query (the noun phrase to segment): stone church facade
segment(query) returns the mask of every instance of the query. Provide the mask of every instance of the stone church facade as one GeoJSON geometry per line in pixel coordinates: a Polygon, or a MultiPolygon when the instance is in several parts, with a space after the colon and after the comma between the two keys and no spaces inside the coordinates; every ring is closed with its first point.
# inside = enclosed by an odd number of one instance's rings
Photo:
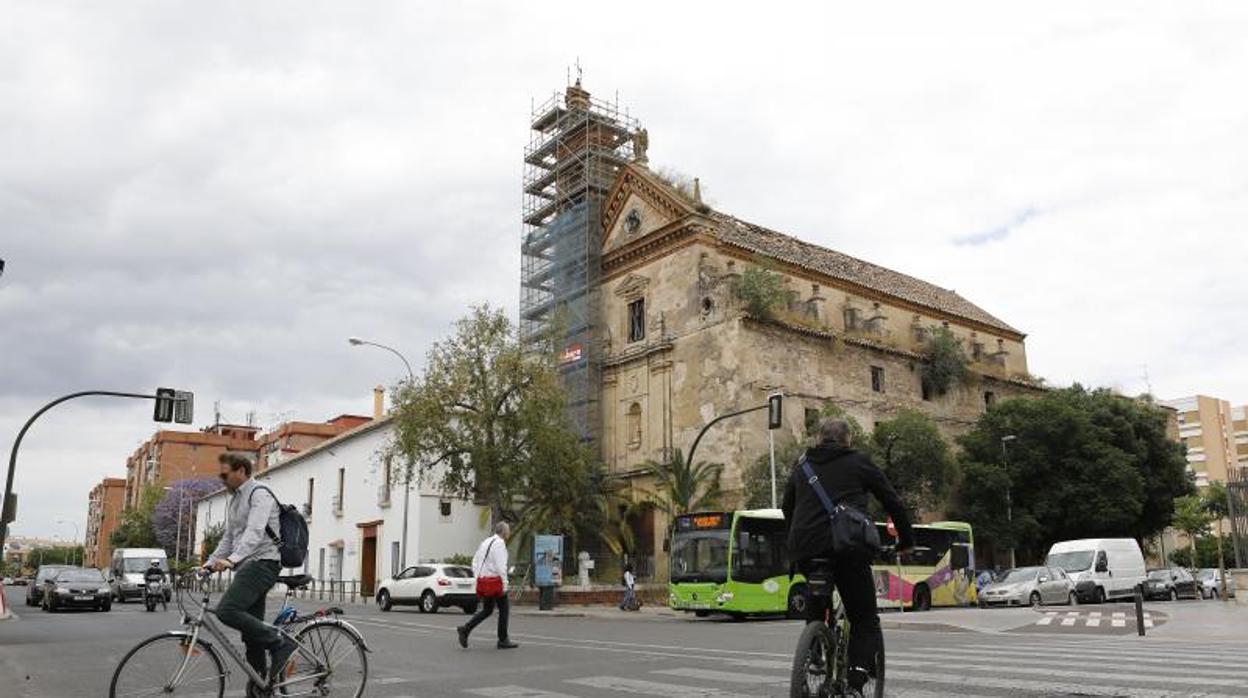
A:
{"type": "MultiPolygon", "coordinates": [[[[602,456],[612,474],[636,482],[647,459],[662,462],[677,448],[686,453],[699,430],[717,415],[765,403],[769,393],[785,393],[783,438],[803,439],[808,420],[828,401],[841,406],[867,429],[909,407],[930,415],[947,437],[966,431],[994,400],[1039,391],[1028,373],[1024,334],[949,290],[741,220],[703,206],[695,192],[684,192],[635,162],[622,169],[604,204],[601,285],[596,294],[604,337],[600,402],[602,456]],[[944,326],[960,339],[968,355],[973,379],[941,396],[925,394],[921,380],[924,345],[934,329],[944,326]],[[733,280],[751,266],[764,263],[782,276],[793,301],[772,320],[752,317],[732,292],[733,280]]],[[[767,450],[765,411],[729,420],[711,428],[698,447],[696,459],[726,464],[722,485],[730,507],[739,501],[743,469],[767,450]]],[[[658,549],[666,522],[649,520],[640,523],[642,554],[658,549]]]]}

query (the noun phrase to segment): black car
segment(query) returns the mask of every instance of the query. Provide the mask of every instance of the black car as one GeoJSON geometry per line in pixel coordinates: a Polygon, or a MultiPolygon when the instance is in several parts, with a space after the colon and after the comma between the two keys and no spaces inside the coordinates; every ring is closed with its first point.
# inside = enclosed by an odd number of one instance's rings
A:
{"type": "Polygon", "coordinates": [[[54,611],[65,608],[85,607],[105,611],[111,610],[111,589],[102,573],[97,569],[70,568],[61,570],[44,581],[42,607],[44,611],[54,611]]]}
{"type": "Polygon", "coordinates": [[[1149,599],[1157,599],[1176,600],[1180,598],[1186,598],[1195,599],[1199,598],[1199,585],[1195,578],[1184,569],[1180,568],[1150,570],[1145,584],[1145,596],[1149,599]]]}
{"type": "Polygon", "coordinates": [[[50,577],[65,569],[69,569],[73,567],[69,565],[54,565],[51,564],[39,566],[33,579],[27,586],[26,595],[26,605],[32,607],[41,605],[43,594],[43,583],[50,577]]]}

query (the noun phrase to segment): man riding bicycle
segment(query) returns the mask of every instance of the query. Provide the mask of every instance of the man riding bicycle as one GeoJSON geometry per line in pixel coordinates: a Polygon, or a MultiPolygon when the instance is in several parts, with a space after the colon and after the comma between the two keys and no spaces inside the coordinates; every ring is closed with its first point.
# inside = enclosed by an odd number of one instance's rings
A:
{"type": "Polygon", "coordinates": [[[231,584],[220,599],[215,613],[221,622],[240,631],[246,650],[247,661],[260,675],[265,676],[268,653],[270,677],[282,670],[296,647],[290,640],[283,641],[276,628],[264,622],[266,594],[275,585],[280,570],[281,558],[276,544],[269,532],[280,530],[278,503],[271,492],[251,479],[252,462],[243,455],[223,453],[219,458],[219,476],[232,495],[227,506],[227,524],[220,542],[204,567],[208,571],[219,572],[229,569],[235,570],[231,584]]]}
{"type": "MultiPolygon", "coordinates": [[[[839,592],[851,628],[848,649],[850,688],[860,693],[863,686],[874,673],[875,658],[883,643],[876,603],[876,588],[871,568],[872,560],[866,554],[834,555],[829,513],[799,463],[785,487],[782,508],[788,532],[787,542],[790,559],[797,571],[807,575],[812,569],[811,559],[831,559],[834,584],[839,592]]],[[[897,553],[907,553],[913,548],[913,532],[910,518],[903,503],[886,477],[865,454],[852,449],[849,426],[845,420],[831,419],[820,425],[818,444],[806,451],[803,458],[833,501],[867,512],[868,494],[874,495],[892,518],[898,533],[897,553]]],[[[808,621],[822,619],[827,599],[813,599],[807,605],[808,621]]]]}

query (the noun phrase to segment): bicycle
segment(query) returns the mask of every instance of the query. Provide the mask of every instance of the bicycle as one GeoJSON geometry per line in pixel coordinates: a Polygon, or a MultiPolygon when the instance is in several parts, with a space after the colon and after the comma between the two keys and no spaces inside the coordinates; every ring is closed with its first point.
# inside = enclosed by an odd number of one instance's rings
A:
{"type": "MultiPolygon", "coordinates": [[[[296,643],[296,649],[274,683],[256,672],[247,662],[241,651],[227,637],[220,621],[214,618],[216,611],[208,606],[211,593],[203,577],[189,581],[199,581],[202,593],[197,612],[187,611],[182,585],[177,587],[177,601],[185,630],[174,630],[159,634],[139,643],[124,656],[114,673],[109,688],[110,698],[177,694],[224,696],[229,673],[221,653],[240,668],[248,680],[247,693],[248,698],[267,698],[271,696],[320,696],[341,695],[359,698],[364,694],[368,676],[367,646],[363,637],[353,626],[332,614],[301,619],[276,625],[278,634],[296,643]],[[288,630],[296,625],[301,626],[295,633],[288,630]]],[[[277,577],[290,591],[308,586],[313,579],[307,574],[277,577]]]]}
{"type": "MultiPolygon", "coordinates": [[[[834,585],[830,559],[818,558],[811,561],[812,571],[806,575],[810,603],[825,599],[823,618],[807,622],[798,640],[790,676],[790,698],[838,698],[857,695],[849,687],[848,639],[851,628],[838,594],[833,595],[834,585]]],[[[862,688],[861,695],[868,698],[883,698],[885,678],[884,648],[882,643],[875,658],[875,671],[862,688]]]]}

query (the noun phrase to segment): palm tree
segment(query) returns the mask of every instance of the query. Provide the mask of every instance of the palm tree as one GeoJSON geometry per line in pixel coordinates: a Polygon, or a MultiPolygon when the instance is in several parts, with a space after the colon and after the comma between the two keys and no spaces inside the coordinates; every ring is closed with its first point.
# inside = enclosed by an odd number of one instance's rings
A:
{"type": "Polygon", "coordinates": [[[701,461],[691,465],[686,462],[681,451],[677,448],[668,463],[661,463],[651,460],[643,464],[649,475],[654,479],[655,491],[649,495],[649,500],[655,508],[665,513],[670,521],[680,514],[717,508],[723,495],[720,482],[724,464],[701,461]]]}

